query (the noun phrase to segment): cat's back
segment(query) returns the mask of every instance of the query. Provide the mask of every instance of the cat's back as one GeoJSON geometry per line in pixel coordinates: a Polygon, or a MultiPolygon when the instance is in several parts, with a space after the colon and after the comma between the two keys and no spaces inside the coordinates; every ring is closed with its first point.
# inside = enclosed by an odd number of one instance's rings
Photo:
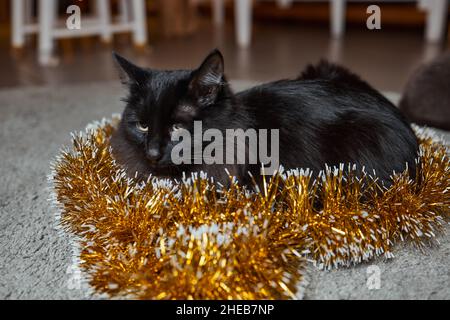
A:
{"type": "Polygon", "coordinates": [[[320,62],[314,65],[307,65],[305,69],[301,72],[299,76],[293,79],[283,79],[258,85],[238,93],[238,96],[244,99],[255,99],[260,95],[266,98],[272,95],[280,97],[289,97],[304,96],[324,95],[331,98],[343,95],[350,94],[354,95],[361,94],[371,94],[377,96],[381,96],[378,91],[373,89],[370,85],[355,74],[343,67],[329,62],[325,60],[321,60],[320,62]]]}
{"type": "Polygon", "coordinates": [[[315,65],[308,65],[296,79],[285,79],[262,84],[236,94],[243,104],[252,112],[259,113],[263,117],[277,116],[286,112],[295,117],[300,115],[315,119],[320,115],[326,118],[332,118],[346,112],[365,114],[369,116],[391,116],[403,122],[403,117],[396,107],[380,93],[359,77],[343,67],[324,61],[322,61],[315,65]]]}
{"type": "Polygon", "coordinates": [[[410,126],[401,113],[390,101],[364,81],[346,69],[326,62],[322,62],[317,65],[307,67],[296,79],[279,81],[263,84],[242,92],[238,95],[244,107],[255,117],[260,128],[276,128],[280,130],[280,146],[286,150],[281,153],[281,162],[285,168],[308,167],[317,171],[323,169],[323,163],[334,165],[341,163],[354,163],[361,167],[376,171],[383,181],[387,181],[393,171],[399,172],[403,171],[407,162],[413,176],[415,169],[415,160],[417,149],[417,140],[410,126]]]}

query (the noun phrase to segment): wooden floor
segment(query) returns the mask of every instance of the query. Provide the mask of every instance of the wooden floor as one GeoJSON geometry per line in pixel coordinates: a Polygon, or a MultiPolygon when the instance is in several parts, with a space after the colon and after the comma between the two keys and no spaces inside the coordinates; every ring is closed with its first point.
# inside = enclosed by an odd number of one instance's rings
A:
{"type": "Polygon", "coordinates": [[[58,66],[45,68],[37,65],[35,47],[32,40],[21,54],[12,53],[6,36],[2,35],[0,40],[0,87],[7,87],[37,85],[58,85],[82,82],[103,81],[117,79],[117,71],[111,56],[111,51],[115,50],[143,66],[162,69],[187,68],[195,68],[212,48],[217,47],[224,53],[228,78],[263,81],[296,76],[307,64],[317,62],[321,57],[343,64],[367,80],[380,90],[401,91],[408,78],[417,66],[435,56],[444,50],[449,50],[448,44],[442,45],[427,45],[423,39],[423,32],[420,28],[384,29],[377,31],[369,31],[363,26],[352,26],[341,41],[330,39],[328,25],[310,25],[264,21],[255,24],[253,42],[248,50],[236,48],[232,23],[228,22],[225,28],[214,28],[209,20],[204,20],[199,32],[192,36],[172,39],[161,39],[150,34],[150,47],[142,51],[135,51],[127,36],[118,37],[112,46],[101,45],[96,39],[72,40],[59,43],[60,62],[58,66]]]}

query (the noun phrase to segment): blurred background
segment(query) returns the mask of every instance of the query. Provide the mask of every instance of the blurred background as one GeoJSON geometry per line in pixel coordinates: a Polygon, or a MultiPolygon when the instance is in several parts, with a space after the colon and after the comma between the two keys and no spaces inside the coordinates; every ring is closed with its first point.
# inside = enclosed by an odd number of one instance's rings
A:
{"type": "Polygon", "coordinates": [[[138,64],[153,68],[167,69],[196,67],[212,48],[218,47],[224,53],[228,78],[235,80],[263,81],[296,76],[306,64],[325,58],[345,65],[381,90],[401,92],[408,78],[417,66],[448,49],[449,11],[446,0],[392,1],[360,1],[326,0],[309,1],[271,0],[95,0],[0,0],[0,87],[55,85],[104,81],[117,79],[117,71],[110,52],[115,50],[138,64]],[[381,10],[381,29],[368,30],[366,23],[371,14],[367,12],[368,5],[378,5],[381,10]],[[65,24],[73,11],[67,13],[71,4],[80,8],[81,30],[69,30],[65,24]]]}

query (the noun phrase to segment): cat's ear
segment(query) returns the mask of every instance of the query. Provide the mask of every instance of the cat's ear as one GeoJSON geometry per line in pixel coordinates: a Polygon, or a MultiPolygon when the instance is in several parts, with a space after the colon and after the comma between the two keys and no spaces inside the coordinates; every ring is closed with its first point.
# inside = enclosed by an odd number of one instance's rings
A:
{"type": "Polygon", "coordinates": [[[129,84],[135,83],[139,84],[145,78],[146,72],[145,70],[137,66],[120,55],[115,52],[113,52],[113,56],[115,60],[120,67],[121,71],[121,78],[124,84],[129,84]]]}
{"type": "Polygon", "coordinates": [[[217,49],[215,49],[206,57],[198,69],[193,72],[193,76],[189,88],[196,98],[198,98],[203,104],[213,103],[219,92],[224,80],[224,60],[221,52],[217,49]]]}

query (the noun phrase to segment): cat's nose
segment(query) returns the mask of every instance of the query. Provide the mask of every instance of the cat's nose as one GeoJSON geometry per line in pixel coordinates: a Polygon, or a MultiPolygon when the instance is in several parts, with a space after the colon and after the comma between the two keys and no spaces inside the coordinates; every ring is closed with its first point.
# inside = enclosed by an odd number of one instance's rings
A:
{"type": "Polygon", "coordinates": [[[147,148],[146,156],[149,160],[154,162],[159,160],[161,157],[161,153],[159,149],[157,148],[149,148],[148,150],[147,148]]]}

